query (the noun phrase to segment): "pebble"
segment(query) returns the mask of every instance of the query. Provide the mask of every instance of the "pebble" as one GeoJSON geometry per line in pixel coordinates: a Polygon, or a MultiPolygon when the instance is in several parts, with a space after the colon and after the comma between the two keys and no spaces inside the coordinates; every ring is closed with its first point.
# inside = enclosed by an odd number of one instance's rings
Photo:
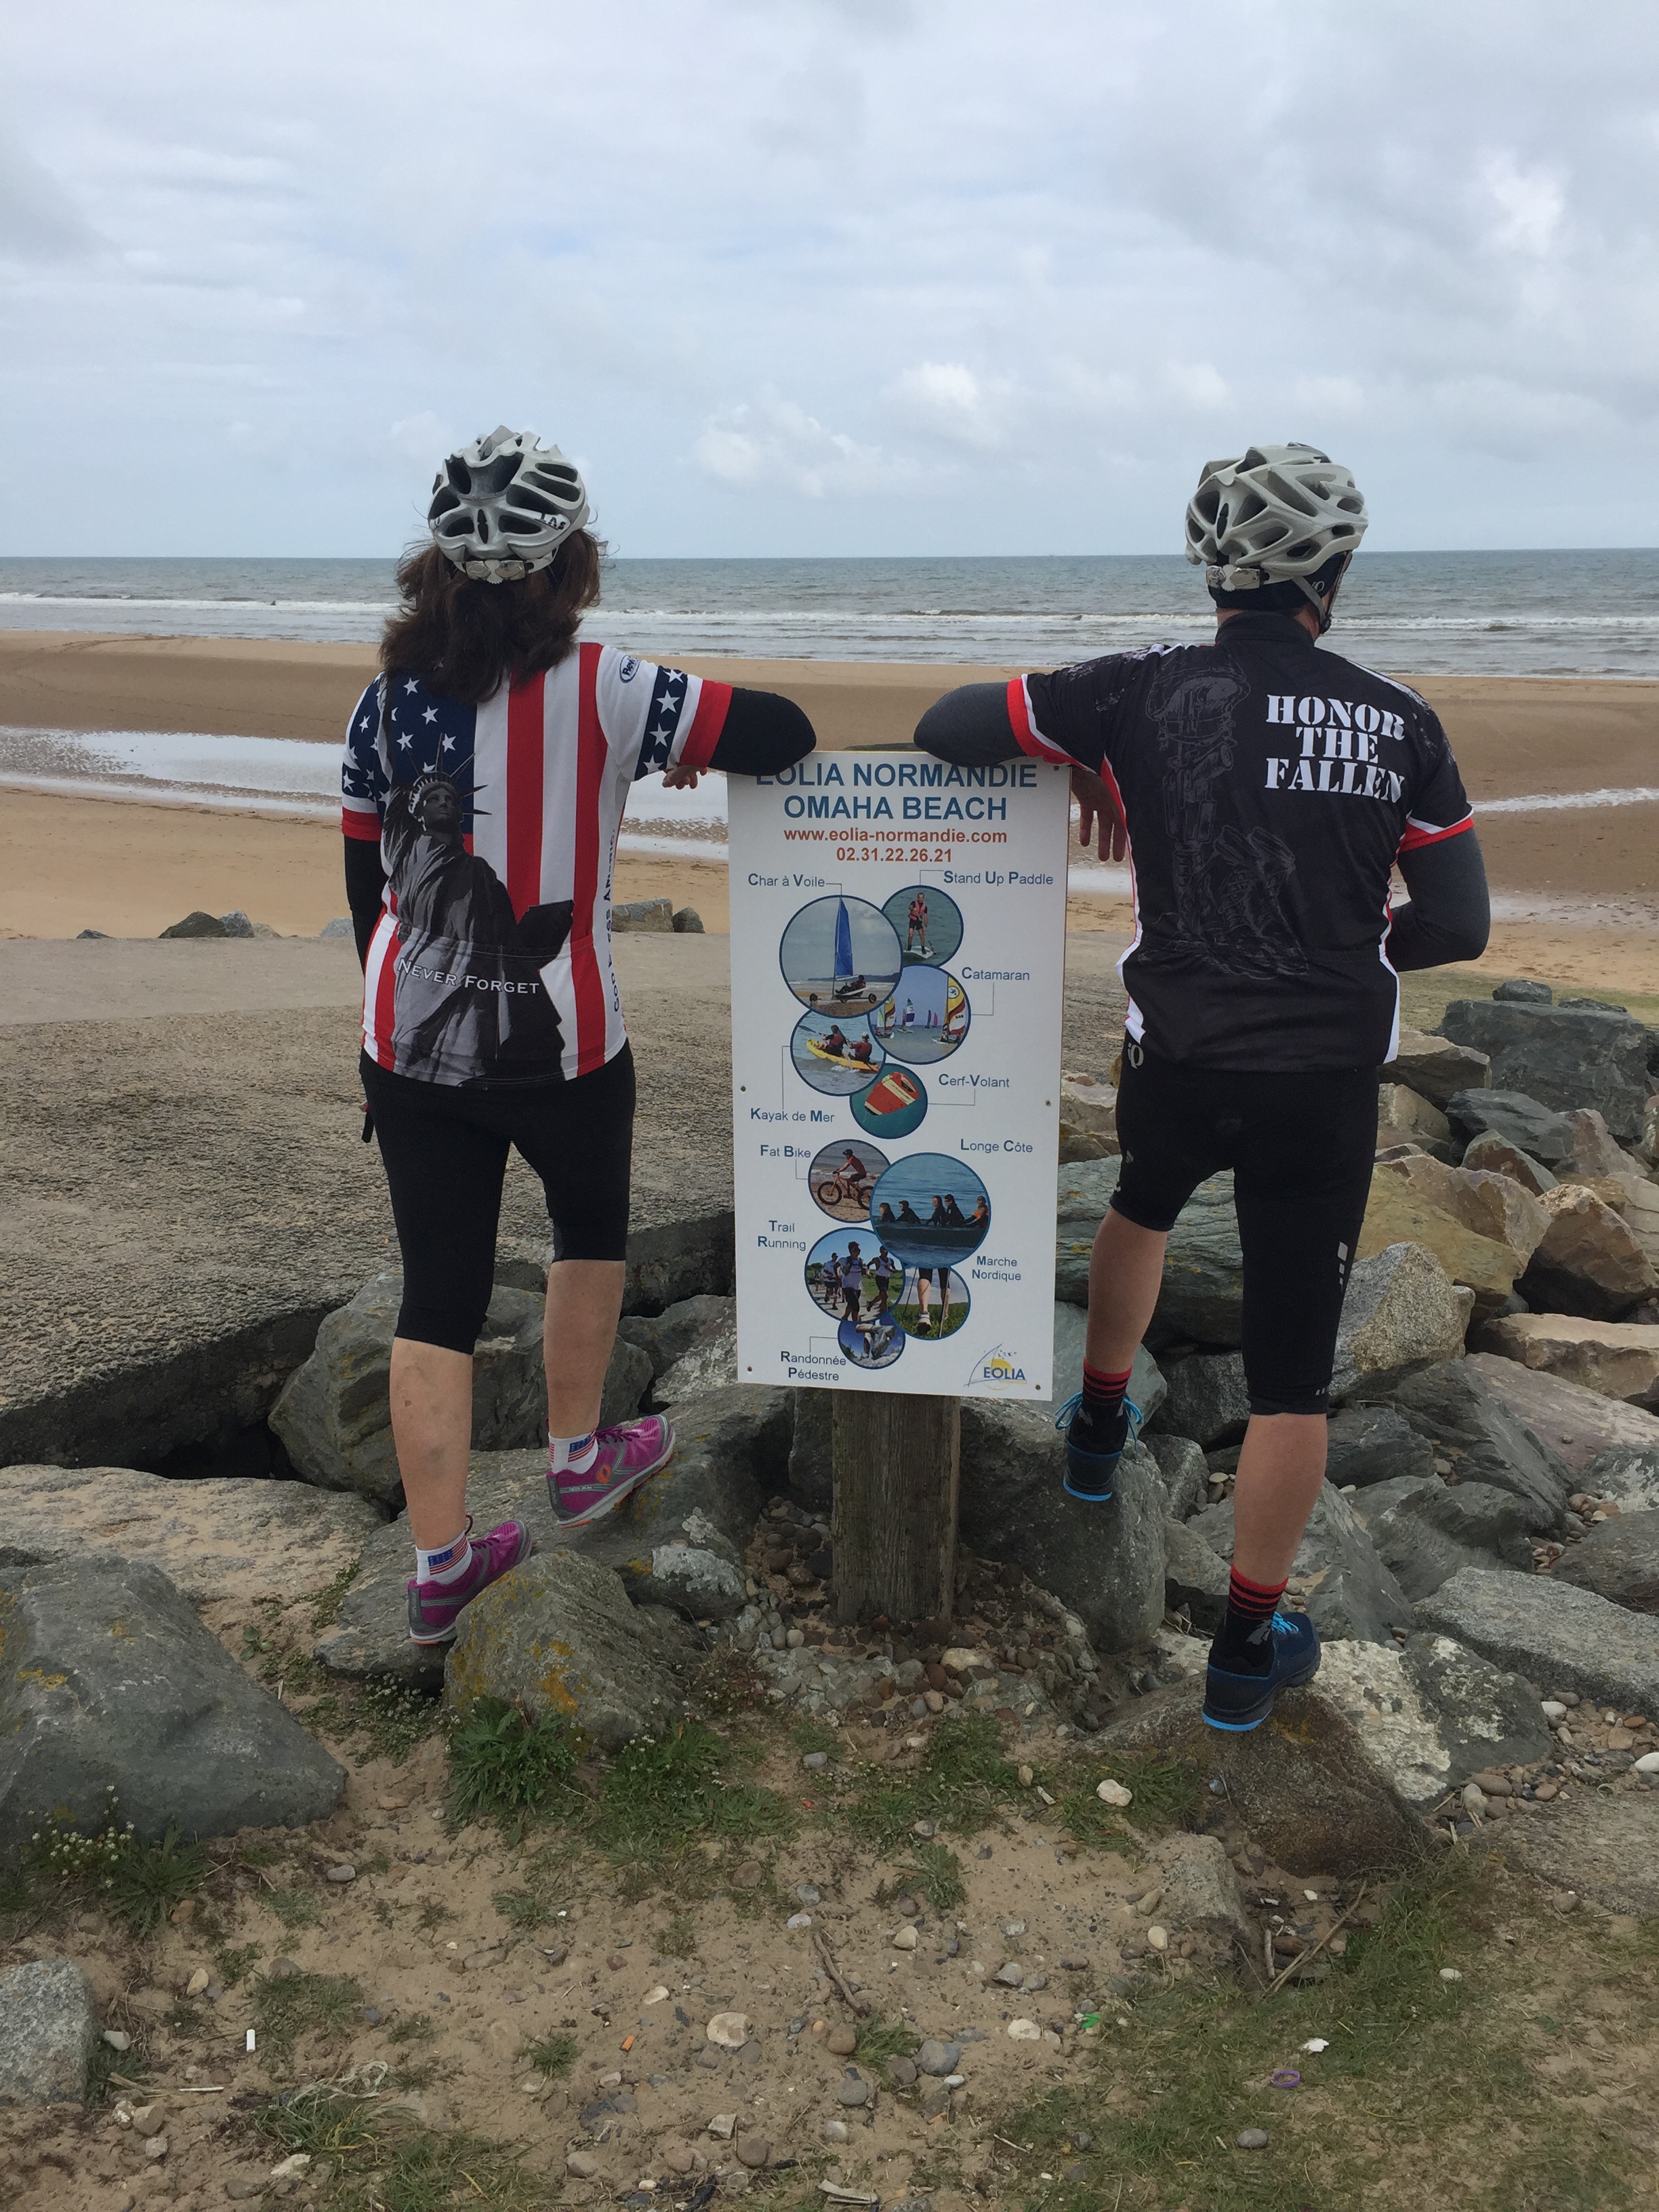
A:
{"type": "Polygon", "coordinates": [[[140,2147],[143,2156],[148,2160],[156,2162],[165,2158],[167,2154],[169,2148],[168,2137],[164,2133],[159,2133],[143,2140],[140,2147]]]}
{"type": "Polygon", "coordinates": [[[312,2163],[312,2154],[296,2152],[279,2161],[270,2169],[270,2179],[273,2181],[292,2181],[299,2179],[306,2173],[312,2163]]]}
{"type": "Polygon", "coordinates": [[[1134,1900],[1134,1908],[1138,1913],[1149,1917],[1155,1911],[1162,1900],[1163,1892],[1162,1887],[1155,1887],[1147,1891],[1134,1900]]]}
{"type": "Polygon", "coordinates": [[[1577,1894],[1569,1889],[1553,1893],[1551,1899],[1552,1906],[1559,1913],[1569,1914],[1576,1910],[1578,1901],[1577,1894]]]}
{"type": "Polygon", "coordinates": [[[893,1948],[899,1950],[915,1950],[918,1944],[918,1936],[915,1925],[906,1925],[899,1927],[892,1939],[893,1948]]]}
{"type": "Polygon", "coordinates": [[[1024,1968],[1019,1962],[1011,1960],[1004,1962],[996,1971],[993,1978],[995,1982],[1010,1988],[1018,1989],[1024,1981],[1024,1968]]]}
{"type": "Polygon", "coordinates": [[[1449,1967],[1439,1969],[1439,1977],[1444,1983],[1459,1983],[1462,1978],[1461,1971],[1449,1967]]]}
{"type": "Polygon", "coordinates": [[[850,2028],[842,2027],[830,2029],[826,2039],[826,2047],[831,2054],[846,2057],[853,2055],[857,2046],[856,2032],[850,2028]]]}
{"type": "Polygon", "coordinates": [[[1097,1785],[1096,1794],[1098,1800],[1109,1807],[1121,1809],[1133,1802],[1133,1792],[1122,1784],[1109,1778],[1097,1785]]]}
{"type": "Polygon", "coordinates": [[[850,2131],[846,2123],[837,2119],[830,2119],[823,2124],[822,2132],[825,2141],[833,2144],[844,2144],[849,2141],[850,2131]]]}
{"type": "Polygon", "coordinates": [[[1011,1920],[1002,1923],[1000,1932],[1006,1940],[1012,1941],[1017,1939],[1026,1932],[1026,1923],[1023,1920],[1011,1920]]]}
{"type": "Polygon", "coordinates": [[[737,2146],[737,2155],[742,2164],[752,2169],[763,2168],[769,2161],[772,2148],[769,2139],[757,2135],[740,2139],[737,2146]]]}
{"type": "Polygon", "coordinates": [[[574,2150],[567,2154],[565,2161],[567,2171],[576,2178],[587,2179],[596,2176],[600,2169],[600,2161],[592,2154],[580,2150],[574,2150]]]}
{"type": "Polygon", "coordinates": [[[1042,2030],[1037,2022],[1026,2018],[1016,2018],[1009,2022],[1006,2031],[1009,2039],[1024,2041],[1040,2041],[1042,2036],[1042,2030]]]}
{"type": "Polygon", "coordinates": [[[691,2172],[694,2166],[694,2153],[689,2145],[678,2141],[673,2141],[659,2145],[657,2156],[672,2172],[683,2176],[691,2172]]]}
{"type": "Polygon", "coordinates": [[[1568,1708],[1558,1699],[1550,1698],[1543,1701],[1541,1709],[1547,1721],[1553,1723],[1565,1718],[1568,1708]]]}
{"type": "Polygon", "coordinates": [[[901,2055],[893,2058],[889,2064],[889,2074],[893,2081],[900,2087],[912,2087],[918,2077],[918,2068],[914,2058],[901,2055]]]}
{"type": "Polygon", "coordinates": [[[1260,2129],[1248,2129],[1239,2132],[1235,2138],[1237,2148],[1248,2150],[1267,2148],[1269,2139],[1267,2131],[1260,2129]]]}
{"type": "Polygon", "coordinates": [[[803,1882],[797,1886],[794,1893],[799,1901],[805,1906],[813,1906],[821,1903],[821,1893],[817,1887],[810,1882],[803,1882]]]}
{"type": "Polygon", "coordinates": [[[1489,1809],[1486,1796],[1476,1783],[1472,1781],[1464,1787],[1462,1792],[1462,1802],[1470,1814],[1478,1817],[1484,1816],[1489,1809]]]}
{"type": "Polygon", "coordinates": [[[343,1862],[326,1869],[325,1879],[330,1882],[343,1885],[356,1880],[356,1870],[354,1865],[343,1862]]]}
{"type": "Polygon", "coordinates": [[[714,2115],[707,2124],[707,2133],[720,2140],[729,2140],[733,2133],[737,2117],[735,2113],[727,2112],[714,2115]]]}
{"type": "Polygon", "coordinates": [[[915,2055],[915,2063],[922,2073],[931,2076],[945,2076],[953,2072],[961,2056],[961,2045],[955,2042],[934,2039],[924,2040],[915,2055]]]}
{"type": "Polygon", "coordinates": [[[1087,2152],[1091,2147],[1092,2142],[1091,2133],[1085,2129],[1076,2129],[1072,2131],[1072,2144],[1077,2150],[1087,2152]]]}
{"type": "Polygon", "coordinates": [[[816,1751],[804,1754],[802,1760],[803,1767],[808,1771],[815,1771],[823,1770],[829,1763],[827,1753],[816,1751]]]}
{"type": "Polygon", "coordinates": [[[945,1702],[944,1696],[936,1689],[930,1689],[923,1693],[922,1701],[927,1712],[935,1716],[944,1711],[945,1702]]]}
{"type": "Polygon", "coordinates": [[[1634,1771],[1644,1775],[1659,1775],[1659,1751],[1653,1751],[1638,1757],[1634,1763],[1634,1771]]]}
{"type": "Polygon", "coordinates": [[[785,1923],[787,1929],[795,1931],[803,1931],[811,1929],[812,1922],[810,1914],[801,1911],[790,1916],[785,1923]]]}
{"type": "Polygon", "coordinates": [[[1158,1924],[1153,1924],[1147,1929],[1147,1942],[1154,1950],[1160,1952],[1167,1950],[1170,1941],[1170,1934],[1168,1929],[1158,1924]]]}
{"type": "Polygon", "coordinates": [[[608,1968],[613,1971],[621,1971],[627,1963],[622,1953],[615,1952],[609,1955],[606,1961],[608,1968]]]}
{"type": "Polygon", "coordinates": [[[1544,1778],[1534,1784],[1533,1795],[1536,1801],[1548,1802],[1559,1794],[1559,1785],[1557,1782],[1544,1778]]]}
{"type": "Polygon", "coordinates": [[[1022,1764],[1018,1770],[1018,1780],[1021,1787],[1030,1789],[1033,1784],[1035,1778],[1033,1770],[1029,1765],[1022,1764]]]}
{"type": "Polygon", "coordinates": [[[869,2100],[870,2085],[854,2069],[848,2069],[842,2080],[837,2083],[836,2094],[839,2103],[848,2108],[860,2107],[869,2100]]]}
{"type": "Polygon", "coordinates": [[[746,2015],[735,2010],[716,2014],[707,2022],[706,2033],[708,2042],[733,2051],[740,2048],[749,2040],[749,2024],[746,2015]]]}
{"type": "Polygon", "coordinates": [[[926,1820],[921,1820],[913,1824],[910,1832],[917,1839],[925,1841],[933,1839],[938,1833],[936,1824],[926,1820]]]}
{"type": "Polygon", "coordinates": [[[665,1985],[655,1984],[646,1991],[641,2001],[646,2007],[653,2006],[666,2000],[670,1993],[665,1985]]]}
{"type": "Polygon", "coordinates": [[[913,1896],[906,1894],[899,1896],[895,1901],[895,1909],[901,1917],[913,1919],[919,1917],[921,1911],[921,1903],[913,1896]]]}
{"type": "Polygon", "coordinates": [[[111,2048],[118,2053],[126,2051],[131,2046],[131,2037],[126,2033],[117,2029],[106,2029],[102,2032],[102,2040],[111,2048]]]}

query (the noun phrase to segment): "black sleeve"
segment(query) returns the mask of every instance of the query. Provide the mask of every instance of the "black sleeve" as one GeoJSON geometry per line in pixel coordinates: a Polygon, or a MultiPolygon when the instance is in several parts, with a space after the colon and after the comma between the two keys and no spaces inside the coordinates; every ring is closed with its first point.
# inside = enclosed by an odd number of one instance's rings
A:
{"type": "Polygon", "coordinates": [[[960,766],[985,766],[1017,757],[1020,750],[1009,719],[1007,685],[985,683],[963,686],[945,694],[927,710],[915,727],[913,742],[919,748],[960,766]]]}
{"type": "Polygon", "coordinates": [[[747,775],[769,775],[801,759],[814,750],[817,738],[810,720],[795,702],[778,694],[734,687],[722,727],[710,757],[709,766],[724,772],[747,775]]]}
{"type": "Polygon", "coordinates": [[[1411,896],[1409,902],[1395,909],[1386,948],[1389,959],[1396,970],[1417,969],[1476,958],[1486,950],[1490,929],[1490,902],[1482,854],[1473,830],[1401,852],[1398,864],[1411,896]]]}
{"type": "Polygon", "coordinates": [[[366,965],[368,951],[381,908],[386,874],[381,863],[381,851],[379,841],[346,837],[343,841],[346,893],[361,965],[366,965]]]}

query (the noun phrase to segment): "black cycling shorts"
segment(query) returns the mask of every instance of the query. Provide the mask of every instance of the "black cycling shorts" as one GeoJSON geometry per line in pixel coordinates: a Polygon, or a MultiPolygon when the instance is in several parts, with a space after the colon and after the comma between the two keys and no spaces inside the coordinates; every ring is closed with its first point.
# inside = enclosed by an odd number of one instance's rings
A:
{"type": "Polygon", "coordinates": [[[635,1083],[631,1052],[627,1043],[604,1067],[565,1082],[484,1088],[444,1085],[393,1074],[364,1057],[360,1068],[387,1179],[404,1266],[404,1294],[396,1334],[471,1355],[483,1326],[492,1289],[500,1207],[509,1150],[514,1146],[542,1181],[553,1231],[553,1260],[623,1261],[627,1241],[635,1083]]]}
{"type": "Polygon", "coordinates": [[[1159,1061],[1126,1039],[1116,1121],[1124,1160],[1112,1208],[1143,1228],[1168,1231],[1199,1182],[1224,1170],[1232,1170],[1243,1275],[1243,1355],[1253,1413],[1326,1414],[1336,1339],[1352,1258],[1366,1208],[1376,1141],[1378,1070],[1370,1067],[1309,1073],[1241,1073],[1159,1061]]]}

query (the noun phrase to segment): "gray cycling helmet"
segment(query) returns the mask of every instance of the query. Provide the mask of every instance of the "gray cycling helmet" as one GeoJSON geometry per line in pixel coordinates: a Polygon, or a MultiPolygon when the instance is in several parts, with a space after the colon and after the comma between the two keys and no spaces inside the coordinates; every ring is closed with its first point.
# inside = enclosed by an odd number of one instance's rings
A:
{"type": "Polygon", "coordinates": [[[434,540],[447,559],[469,577],[491,583],[515,580],[550,565],[565,540],[587,520],[589,510],[584,486],[576,470],[556,447],[541,447],[533,431],[513,432],[503,425],[447,458],[435,479],[427,520],[434,540]]]}
{"type": "Polygon", "coordinates": [[[1211,591],[1244,593],[1279,582],[1294,584],[1322,611],[1323,593],[1310,580],[1337,556],[1352,554],[1368,526],[1364,501],[1349,471],[1310,445],[1255,445],[1240,457],[1207,461],[1186,514],[1186,558],[1204,567],[1211,591]]]}

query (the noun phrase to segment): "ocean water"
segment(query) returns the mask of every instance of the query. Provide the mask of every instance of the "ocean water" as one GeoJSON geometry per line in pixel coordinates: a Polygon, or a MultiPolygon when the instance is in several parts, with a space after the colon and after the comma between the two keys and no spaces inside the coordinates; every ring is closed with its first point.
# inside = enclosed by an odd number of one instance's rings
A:
{"type": "MultiPolygon", "coordinates": [[[[610,561],[591,632],[649,657],[732,656],[1051,666],[1138,644],[1205,636],[1212,618],[1200,574],[1180,556],[950,559],[610,561]]],[[[1362,554],[1344,589],[1332,647],[1394,673],[1659,678],[1659,550],[1362,554]]],[[[392,562],[371,560],[45,560],[0,558],[0,629],[372,642],[392,601],[392,562]]]]}

